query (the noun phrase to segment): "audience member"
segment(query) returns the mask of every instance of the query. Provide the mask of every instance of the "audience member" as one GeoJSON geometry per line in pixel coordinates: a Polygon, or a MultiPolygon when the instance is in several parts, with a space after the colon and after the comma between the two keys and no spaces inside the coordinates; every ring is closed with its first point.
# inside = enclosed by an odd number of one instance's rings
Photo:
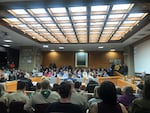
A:
{"type": "Polygon", "coordinates": [[[94,93],[94,90],[95,86],[98,86],[98,84],[95,80],[91,79],[90,78],[85,91],[87,91],[89,93],[94,93]]]}
{"type": "Polygon", "coordinates": [[[0,82],[6,82],[7,80],[4,75],[3,70],[0,69],[0,82]]]}
{"type": "Polygon", "coordinates": [[[118,100],[119,103],[122,103],[128,110],[128,108],[134,99],[136,98],[134,94],[133,95],[134,92],[132,87],[131,86],[127,86],[123,88],[123,95],[119,96],[117,100],[118,100]]]}
{"type": "Polygon", "coordinates": [[[74,87],[77,92],[81,92],[80,85],[81,87],[81,82],[77,81],[74,83],[74,87]]]}
{"type": "Polygon", "coordinates": [[[61,97],[60,102],[58,102],[50,104],[49,109],[48,107],[47,113],[83,113],[81,106],[74,104],[72,104],[70,100],[71,98],[72,90],[73,90],[71,85],[70,82],[66,81],[64,83],[63,81],[60,85],[59,89],[59,93],[61,97]]]}
{"type": "Polygon", "coordinates": [[[76,81],[75,77],[74,79],[72,74],[68,74],[68,77],[63,80],[66,81],[70,80],[74,82],[76,81]]]}
{"type": "Polygon", "coordinates": [[[28,73],[24,73],[26,74],[21,78],[20,77],[20,81],[24,82],[26,86],[26,90],[29,91],[34,90],[33,86],[32,81],[30,78],[30,75],[28,73]]]}
{"type": "Polygon", "coordinates": [[[36,83],[36,88],[34,94],[39,93],[41,90],[41,83],[39,82],[36,83]]]}
{"type": "Polygon", "coordinates": [[[70,82],[72,89],[72,93],[70,101],[71,103],[76,104],[82,106],[82,107],[84,111],[88,108],[87,97],[83,95],[75,90],[73,81],[67,81],[70,82]]]}
{"type": "Polygon", "coordinates": [[[138,98],[134,100],[132,105],[130,109],[129,110],[130,113],[150,113],[150,76],[148,76],[145,78],[144,87],[144,93],[142,98],[138,98]]]}
{"type": "Polygon", "coordinates": [[[9,66],[11,70],[15,68],[15,66],[14,62],[11,62],[9,65],[9,66]]]}
{"type": "Polygon", "coordinates": [[[138,98],[143,96],[144,85],[143,81],[139,81],[141,82],[137,85],[137,87],[136,91],[135,96],[138,97],[138,98]]]}
{"type": "Polygon", "coordinates": [[[8,105],[8,96],[7,98],[8,92],[7,94],[4,88],[4,85],[0,84],[0,102],[3,102],[7,107],[8,105]]]}
{"type": "Polygon", "coordinates": [[[27,103],[29,99],[28,96],[27,97],[24,93],[25,89],[25,83],[21,81],[18,81],[17,84],[17,91],[13,93],[10,93],[8,96],[8,100],[9,104],[13,101],[17,101],[25,103],[27,103]]]}
{"type": "Polygon", "coordinates": [[[98,94],[99,96],[102,100],[102,102],[95,105],[95,107],[93,107],[90,111],[90,113],[127,113],[127,111],[124,105],[117,102],[117,95],[115,86],[112,82],[108,81],[104,81],[104,83],[103,81],[99,89],[98,90],[98,94]]]}
{"type": "Polygon", "coordinates": [[[59,84],[54,83],[53,86],[52,91],[54,91],[58,92],[59,90],[59,84]]]}
{"type": "Polygon", "coordinates": [[[49,103],[58,102],[60,98],[59,94],[50,90],[50,84],[49,80],[46,80],[46,79],[42,81],[41,84],[41,91],[40,92],[33,95],[28,102],[28,103],[25,104],[24,109],[27,111],[32,113],[34,110],[34,106],[37,104],[42,104],[49,103]]]}
{"type": "Polygon", "coordinates": [[[123,64],[123,75],[126,76],[128,75],[128,66],[125,64],[123,64]]]}
{"type": "Polygon", "coordinates": [[[117,98],[121,96],[122,94],[122,89],[121,88],[117,86],[116,89],[117,94],[117,98]]]}
{"type": "Polygon", "coordinates": [[[98,88],[101,86],[96,86],[94,89],[94,97],[89,100],[88,102],[89,106],[89,110],[91,110],[94,105],[98,103],[102,102],[102,99],[99,98],[98,93],[98,88]]]}
{"type": "Polygon", "coordinates": [[[119,71],[120,67],[119,63],[118,65],[117,63],[115,66],[115,71],[119,71]]]}

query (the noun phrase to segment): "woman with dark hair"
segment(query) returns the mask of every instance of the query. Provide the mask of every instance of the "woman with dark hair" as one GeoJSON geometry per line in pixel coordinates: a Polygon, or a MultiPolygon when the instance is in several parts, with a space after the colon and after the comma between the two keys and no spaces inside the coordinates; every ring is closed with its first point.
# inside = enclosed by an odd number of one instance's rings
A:
{"type": "Polygon", "coordinates": [[[146,76],[148,77],[145,77],[144,88],[144,92],[143,97],[135,99],[132,104],[131,108],[129,110],[130,113],[150,113],[150,76],[146,76]]]}
{"type": "Polygon", "coordinates": [[[99,96],[102,100],[102,102],[95,105],[95,107],[92,107],[94,108],[90,110],[90,113],[127,113],[127,111],[124,105],[117,102],[117,94],[115,86],[112,82],[108,81],[104,81],[100,86],[98,90],[98,94],[99,96]]]}

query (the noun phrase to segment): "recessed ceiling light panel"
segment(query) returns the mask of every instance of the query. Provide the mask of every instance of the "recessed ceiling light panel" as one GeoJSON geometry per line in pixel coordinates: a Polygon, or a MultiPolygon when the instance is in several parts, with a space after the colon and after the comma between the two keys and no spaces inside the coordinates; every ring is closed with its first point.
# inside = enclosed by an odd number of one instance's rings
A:
{"type": "Polygon", "coordinates": [[[14,42],[12,40],[6,39],[3,41],[9,43],[14,42]]]}

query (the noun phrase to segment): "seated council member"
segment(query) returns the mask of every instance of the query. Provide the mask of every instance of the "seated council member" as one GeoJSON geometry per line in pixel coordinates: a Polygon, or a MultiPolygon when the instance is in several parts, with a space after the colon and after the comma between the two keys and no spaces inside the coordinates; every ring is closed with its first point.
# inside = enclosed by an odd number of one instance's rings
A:
{"type": "Polygon", "coordinates": [[[72,87],[70,83],[71,82],[66,81],[64,83],[63,81],[60,85],[59,89],[59,93],[61,97],[60,102],[58,102],[50,104],[49,109],[48,107],[47,113],[83,113],[81,106],[74,104],[73,105],[70,101],[72,92],[72,87]]]}
{"type": "Polygon", "coordinates": [[[58,102],[60,99],[60,97],[58,93],[50,90],[50,84],[49,80],[45,79],[41,82],[41,91],[36,93],[32,96],[28,102],[28,103],[25,104],[24,109],[29,112],[31,113],[34,112],[34,108],[36,104],[42,104],[49,103],[58,102]]]}

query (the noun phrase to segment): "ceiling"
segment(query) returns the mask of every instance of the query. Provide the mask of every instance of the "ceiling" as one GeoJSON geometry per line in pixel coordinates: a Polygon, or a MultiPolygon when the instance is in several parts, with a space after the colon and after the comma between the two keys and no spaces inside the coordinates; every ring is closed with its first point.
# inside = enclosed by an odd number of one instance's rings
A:
{"type": "Polygon", "coordinates": [[[115,49],[118,51],[122,51],[124,47],[125,47],[145,38],[149,37],[150,33],[150,14],[149,16],[150,8],[150,1],[146,0],[144,2],[139,0],[136,1],[134,0],[130,2],[112,0],[111,2],[108,0],[102,0],[101,2],[98,0],[93,1],[89,0],[68,0],[70,1],[64,0],[52,0],[48,1],[36,0],[0,0],[0,46],[6,46],[10,45],[10,47],[18,49],[22,46],[35,46],[40,48],[45,51],[53,50],[60,51],[76,51],[80,50],[89,51],[108,51],[111,49],[115,49]],[[12,40],[12,42],[5,42],[6,38],[12,40]],[[42,46],[45,45],[45,48],[42,46]],[[63,47],[65,48],[58,48],[63,47]]]}

